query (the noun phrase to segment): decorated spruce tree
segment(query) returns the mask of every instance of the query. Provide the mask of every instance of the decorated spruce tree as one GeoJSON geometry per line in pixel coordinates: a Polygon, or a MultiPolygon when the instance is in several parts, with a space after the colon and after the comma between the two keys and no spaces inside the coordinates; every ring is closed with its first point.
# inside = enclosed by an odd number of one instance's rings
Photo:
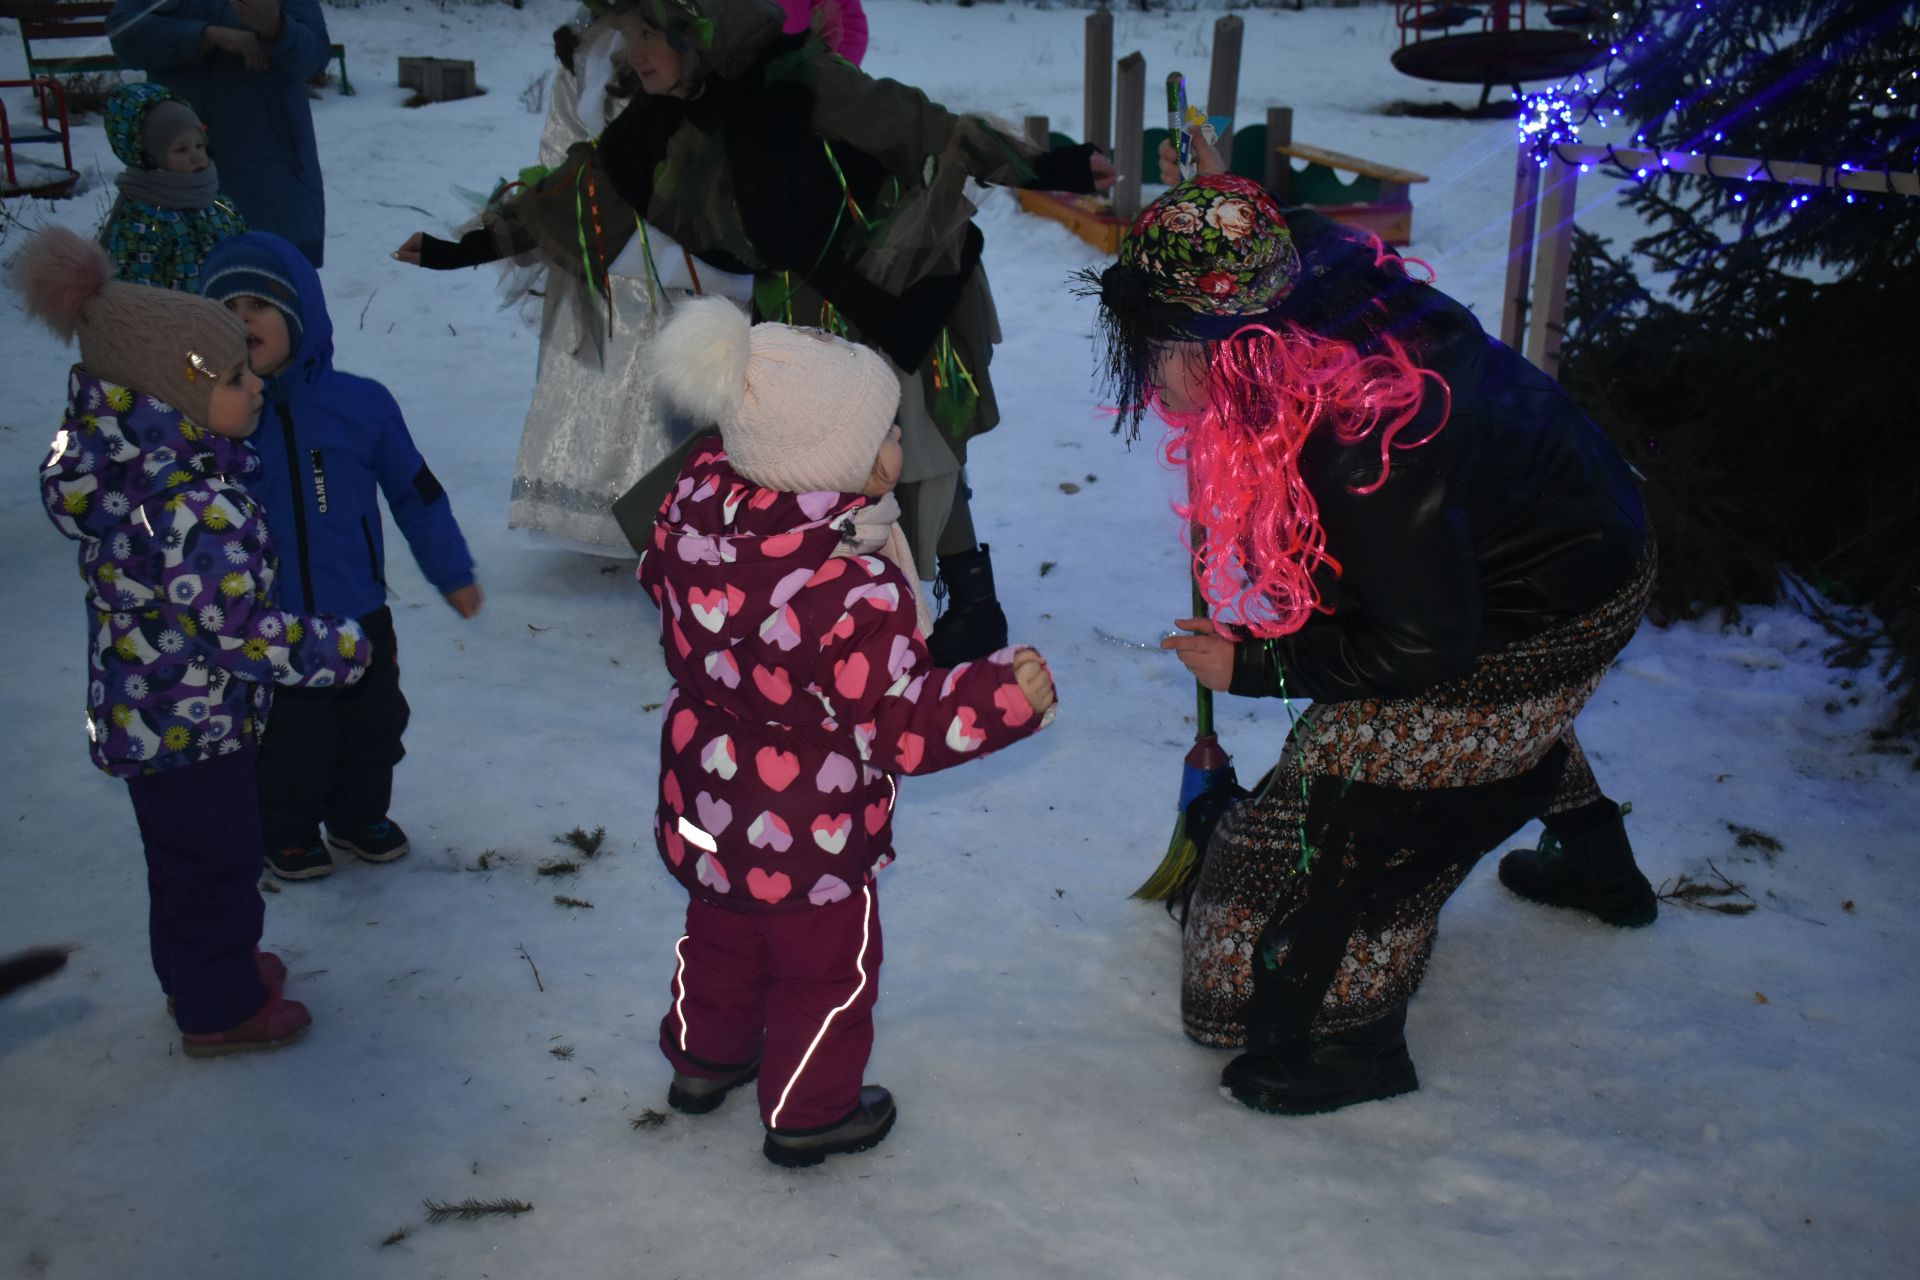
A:
{"type": "MultiPolygon", "coordinates": [[[[1636,172],[1613,170],[1637,181],[1627,200],[1648,228],[1627,252],[1583,233],[1576,237],[1562,375],[1642,471],[1661,549],[1660,609],[1675,617],[1772,601],[1795,589],[1846,638],[1834,654],[1899,687],[1901,728],[1920,729],[1920,342],[1920,195],[1636,172]],[[1870,632],[1877,617],[1893,644],[1870,632]]],[[[1920,168],[1920,13],[1912,0],[1644,0],[1619,6],[1609,63],[1593,76],[1592,100],[1633,127],[1638,146],[1909,174],[1920,168]]]]}

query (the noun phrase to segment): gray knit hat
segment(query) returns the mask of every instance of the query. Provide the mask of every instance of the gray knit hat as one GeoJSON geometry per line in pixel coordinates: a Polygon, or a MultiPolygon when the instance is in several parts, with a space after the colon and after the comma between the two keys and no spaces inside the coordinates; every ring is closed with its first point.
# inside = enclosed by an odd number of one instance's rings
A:
{"type": "Polygon", "coordinates": [[[168,96],[157,101],[147,108],[141,121],[141,146],[151,168],[164,168],[168,150],[173,141],[188,130],[206,131],[197,113],[186,102],[168,96]]]}
{"type": "Polygon", "coordinates": [[[115,281],[111,261],[102,247],[64,228],[54,227],[39,232],[23,249],[11,273],[12,286],[24,295],[27,309],[67,342],[78,338],[81,364],[94,376],[172,405],[191,421],[204,426],[217,379],[247,359],[246,331],[240,321],[222,306],[191,293],[115,281]]]}
{"type": "Polygon", "coordinates": [[[790,492],[859,492],[866,483],[899,404],[899,381],[886,360],[872,350],[819,330],[769,323],[752,325],[738,307],[720,298],[697,298],[680,303],[651,346],[657,386],[668,401],[695,418],[718,426],[731,464],[740,475],[766,488],[790,492]]]}

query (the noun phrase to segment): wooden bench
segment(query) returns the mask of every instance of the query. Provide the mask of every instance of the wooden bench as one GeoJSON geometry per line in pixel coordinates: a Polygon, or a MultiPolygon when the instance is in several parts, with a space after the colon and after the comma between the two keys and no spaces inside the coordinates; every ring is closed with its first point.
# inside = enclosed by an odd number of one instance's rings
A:
{"type": "MultiPolygon", "coordinates": [[[[1235,130],[1230,137],[1229,171],[1264,183],[1283,205],[1307,206],[1336,221],[1368,230],[1390,245],[1401,247],[1411,242],[1411,186],[1430,181],[1426,175],[1291,140],[1292,116],[1290,108],[1270,108],[1266,122],[1235,130]]],[[[1110,201],[1104,196],[1021,190],[1015,194],[1023,210],[1064,224],[1077,236],[1107,253],[1116,252],[1129,221],[1115,216],[1110,201]]],[[[1074,140],[1062,134],[1047,134],[1044,118],[1030,118],[1027,131],[1036,143],[1071,145],[1074,140]]],[[[1160,128],[1145,130],[1142,156],[1155,157],[1168,131],[1160,128]]]]}
{"type": "Polygon", "coordinates": [[[106,19],[113,7],[111,0],[21,0],[9,7],[19,23],[29,78],[121,70],[120,64],[108,45],[106,19]],[[60,52],[45,52],[47,42],[58,42],[64,47],[60,52]],[[85,40],[91,52],[81,52],[69,42],[85,40]],[[36,51],[35,40],[42,42],[42,50],[36,51]]]}
{"type": "MultiPolygon", "coordinates": [[[[112,0],[17,0],[0,5],[0,16],[14,16],[19,22],[29,78],[125,70],[108,43],[107,18],[114,6],[112,0]],[[63,51],[46,52],[48,43],[63,45],[63,51]],[[87,41],[85,53],[72,44],[76,41],[87,41]]],[[[329,47],[330,56],[338,61],[342,96],[354,94],[348,75],[344,45],[332,42],[329,47]]]]}
{"type": "Polygon", "coordinates": [[[1289,141],[1276,144],[1272,150],[1286,163],[1275,190],[1282,203],[1310,206],[1338,221],[1366,228],[1390,245],[1403,246],[1411,241],[1411,185],[1430,181],[1426,175],[1307,144],[1289,141]],[[1340,173],[1354,174],[1354,181],[1343,181],[1340,173]],[[1305,169],[1294,169],[1293,161],[1304,163],[1305,169]]]}

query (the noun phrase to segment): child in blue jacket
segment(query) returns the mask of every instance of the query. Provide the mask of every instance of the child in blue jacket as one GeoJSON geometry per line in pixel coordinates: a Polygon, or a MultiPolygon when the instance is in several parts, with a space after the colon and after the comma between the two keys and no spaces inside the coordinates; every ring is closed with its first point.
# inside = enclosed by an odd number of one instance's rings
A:
{"type": "Polygon", "coordinates": [[[278,702],[258,767],[267,865],[284,880],[328,875],[336,850],[373,862],[390,862],[410,851],[406,834],[389,817],[393,769],[401,758],[410,709],[400,689],[396,643],[385,578],[383,525],[375,491],[380,490],[425,577],[464,618],[478,614],[483,600],[471,557],[443,489],[415,447],[398,406],[384,385],[334,369],[331,321],[316,271],[293,244],[271,233],[257,232],[226,240],[207,257],[202,293],[232,310],[246,327],[252,370],[268,381],[267,408],[254,442],[263,470],[252,486],[283,549],[282,605],[358,619],[375,649],[367,677],[352,689],[300,690],[278,702]]]}

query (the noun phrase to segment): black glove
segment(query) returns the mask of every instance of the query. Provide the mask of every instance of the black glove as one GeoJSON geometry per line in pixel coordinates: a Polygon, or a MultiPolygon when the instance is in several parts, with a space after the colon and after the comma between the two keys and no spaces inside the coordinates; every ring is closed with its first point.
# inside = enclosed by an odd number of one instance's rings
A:
{"type": "Polygon", "coordinates": [[[470,232],[457,242],[446,241],[423,233],[420,248],[420,266],[432,270],[448,270],[479,265],[497,260],[502,256],[497,247],[493,233],[487,227],[480,227],[470,232]]]}
{"type": "Polygon", "coordinates": [[[1026,185],[1027,189],[1076,193],[1091,193],[1096,190],[1090,160],[1097,150],[1094,144],[1084,143],[1072,146],[1057,147],[1041,155],[1034,162],[1035,178],[1026,185]]]}

